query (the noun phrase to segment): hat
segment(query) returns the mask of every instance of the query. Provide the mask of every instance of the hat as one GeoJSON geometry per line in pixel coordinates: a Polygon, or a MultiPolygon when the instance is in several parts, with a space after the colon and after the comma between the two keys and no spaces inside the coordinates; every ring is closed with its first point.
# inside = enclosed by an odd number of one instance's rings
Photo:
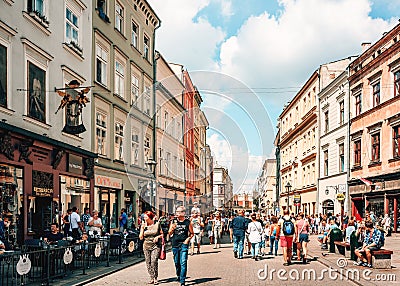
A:
{"type": "Polygon", "coordinates": [[[71,80],[68,85],[70,86],[71,85],[78,85],[79,87],[80,84],[77,80],[73,79],[75,80],[71,80]]]}
{"type": "Polygon", "coordinates": [[[196,202],[192,203],[196,205],[197,204],[198,204],[197,200],[196,202]]]}
{"type": "Polygon", "coordinates": [[[245,216],[249,216],[251,214],[249,212],[245,212],[245,216]]]}

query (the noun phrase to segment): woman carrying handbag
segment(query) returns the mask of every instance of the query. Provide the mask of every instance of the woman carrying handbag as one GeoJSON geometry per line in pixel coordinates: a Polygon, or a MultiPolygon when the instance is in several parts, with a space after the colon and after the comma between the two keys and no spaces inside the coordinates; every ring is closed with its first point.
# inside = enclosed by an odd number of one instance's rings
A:
{"type": "Polygon", "coordinates": [[[147,269],[150,276],[150,280],[148,284],[158,285],[158,280],[157,282],[158,274],[158,260],[160,256],[161,249],[163,248],[162,243],[163,237],[163,233],[160,224],[157,222],[156,224],[154,221],[155,214],[149,210],[144,213],[144,218],[141,225],[139,237],[142,241],[144,238],[143,246],[143,250],[145,258],[147,269]]]}

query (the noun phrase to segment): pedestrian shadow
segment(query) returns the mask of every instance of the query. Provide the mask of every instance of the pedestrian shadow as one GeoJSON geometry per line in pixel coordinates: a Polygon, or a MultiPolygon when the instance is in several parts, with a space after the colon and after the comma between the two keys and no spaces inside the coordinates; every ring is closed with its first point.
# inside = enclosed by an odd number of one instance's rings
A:
{"type": "Polygon", "coordinates": [[[209,254],[218,253],[222,251],[214,250],[216,251],[203,251],[199,254],[195,254],[198,255],[205,254],[209,254]]]}
{"type": "Polygon", "coordinates": [[[219,277],[212,277],[208,278],[200,278],[189,281],[186,281],[185,285],[195,285],[199,284],[206,283],[218,280],[220,280],[223,278],[219,277]]]}

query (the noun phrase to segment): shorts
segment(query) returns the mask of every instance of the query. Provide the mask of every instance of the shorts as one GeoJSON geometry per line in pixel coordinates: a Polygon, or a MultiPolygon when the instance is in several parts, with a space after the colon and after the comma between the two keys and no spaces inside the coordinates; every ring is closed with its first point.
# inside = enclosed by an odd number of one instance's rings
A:
{"type": "Polygon", "coordinates": [[[303,234],[305,233],[299,235],[299,237],[298,242],[300,243],[305,242],[309,242],[309,235],[307,234],[303,234]]]}
{"type": "MultiPolygon", "coordinates": [[[[374,247],[368,247],[369,250],[374,251],[375,251],[380,249],[380,247],[372,246],[374,247]]],[[[362,248],[363,247],[359,247],[358,249],[357,247],[357,250],[361,250],[362,248]]]]}
{"type": "Polygon", "coordinates": [[[200,244],[201,240],[201,234],[199,233],[195,233],[193,237],[191,239],[191,243],[200,244]]]}
{"type": "Polygon", "coordinates": [[[293,240],[293,236],[280,236],[280,241],[281,247],[283,247],[292,248],[293,240]]]}

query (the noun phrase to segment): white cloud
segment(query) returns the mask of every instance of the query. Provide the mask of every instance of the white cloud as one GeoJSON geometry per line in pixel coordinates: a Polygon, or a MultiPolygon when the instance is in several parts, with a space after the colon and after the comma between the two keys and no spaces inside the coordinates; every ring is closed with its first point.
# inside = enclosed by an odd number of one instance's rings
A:
{"type": "Polygon", "coordinates": [[[203,8],[208,5],[210,1],[202,0],[194,0],[190,1],[174,0],[163,1],[149,0],[149,2],[161,20],[161,26],[156,33],[156,48],[165,56],[168,61],[183,64],[191,69],[215,70],[216,64],[212,57],[217,53],[217,46],[224,40],[225,35],[221,29],[213,27],[205,18],[199,18],[196,23],[193,20],[197,13],[203,8]]]}
{"type": "Polygon", "coordinates": [[[230,17],[234,15],[233,11],[232,10],[232,2],[229,0],[220,0],[221,10],[222,15],[226,17],[230,17]]]}
{"type": "MultiPolygon", "coordinates": [[[[250,17],[242,26],[236,35],[228,39],[221,45],[220,61],[221,72],[235,76],[245,82],[252,87],[268,87],[300,85],[306,81],[308,77],[320,64],[358,54],[361,50],[360,43],[367,41],[375,41],[395,23],[388,23],[381,19],[373,19],[368,16],[371,3],[367,0],[343,0],[331,1],[309,0],[281,0],[282,12],[278,18],[267,13],[257,16],[250,17]]],[[[286,97],[269,96],[268,100],[273,103],[282,104],[294,95],[289,93],[286,97]]]]}

